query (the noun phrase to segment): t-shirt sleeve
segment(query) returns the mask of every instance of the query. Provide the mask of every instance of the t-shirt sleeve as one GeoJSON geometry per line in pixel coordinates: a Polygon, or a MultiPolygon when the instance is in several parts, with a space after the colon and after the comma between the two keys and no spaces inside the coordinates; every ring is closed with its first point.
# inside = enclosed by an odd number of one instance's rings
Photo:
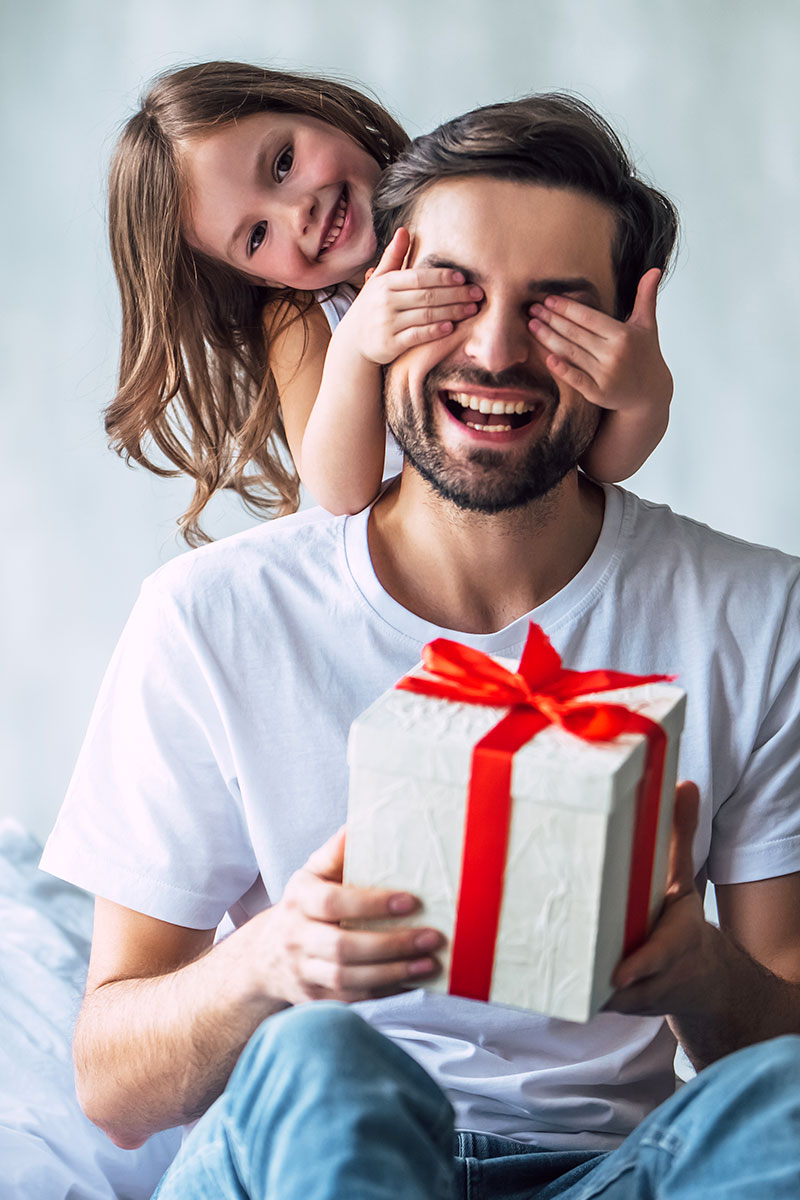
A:
{"type": "Polygon", "coordinates": [[[762,719],[744,769],[735,789],[720,807],[714,818],[708,877],[717,884],[746,882],[779,876],[800,870],[800,587],[795,586],[790,595],[764,688],[762,719]]]}
{"type": "Polygon", "coordinates": [[[202,630],[158,574],[146,581],[106,672],[68,792],[41,861],[42,868],[100,896],[162,920],[195,928],[215,928],[225,913],[256,881],[258,870],[246,826],[220,699],[220,677],[202,630]]]}

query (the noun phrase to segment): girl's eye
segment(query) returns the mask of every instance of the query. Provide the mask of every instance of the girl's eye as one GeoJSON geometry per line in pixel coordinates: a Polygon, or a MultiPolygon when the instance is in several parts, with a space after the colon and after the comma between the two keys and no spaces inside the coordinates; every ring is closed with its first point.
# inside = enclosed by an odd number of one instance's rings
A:
{"type": "Polygon", "coordinates": [[[267,223],[263,221],[257,224],[252,230],[248,241],[247,248],[248,255],[252,255],[262,244],[266,235],[267,223]]]}
{"type": "Polygon", "coordinates": [[[293,164],[294,151],[292,147],[286,147],[278,157],[275,162],[274,170],[276,179],[281,183],[289,172],[293,164]]]}

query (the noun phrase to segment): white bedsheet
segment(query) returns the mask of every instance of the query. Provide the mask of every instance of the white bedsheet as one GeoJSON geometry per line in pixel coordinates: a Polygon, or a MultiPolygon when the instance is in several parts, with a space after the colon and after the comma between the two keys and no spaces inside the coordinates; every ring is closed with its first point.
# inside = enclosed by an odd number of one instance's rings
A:
{"type": "Polygon", "coordinates": [[[86,975],[92,919],[92,900],[86,894],[37,870],[41,847],[16,821],[0,820],[0,1092],[0,1200],[147,1200],[178,1146],[180,1130],[158,1135],[137,1151],[120,1150],[83,1116],[75,1095],[69,1046],[86,975]]]}

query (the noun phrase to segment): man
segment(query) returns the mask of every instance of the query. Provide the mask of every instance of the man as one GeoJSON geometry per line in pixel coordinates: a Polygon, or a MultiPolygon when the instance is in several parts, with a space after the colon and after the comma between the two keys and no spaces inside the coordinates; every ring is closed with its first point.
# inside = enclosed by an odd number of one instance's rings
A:
{"type": "Polygon", "coordinates": [[[75,1046],[79,1094],[88,1114],[121,1145],[136,1146],[155,1131],[205,1115],[164,1182],[162,1196],[443,1196],[600,1196],[797,1194],[800,1039],[777,1036],[800,1031],[800,680],[796,559],[734,541],[618,490],[593,484],[575,469],[596,428],[596,412],[573,387],[555,385],[528,325],[532,303],[560,294],[560,335],[569,334],[570,299],[625,317],[643,271],[666,265],[675,232],[670,204],[638,180],[612,132],[585,105],[556,95],[478,110],[419,140],[387,175],[375,203],[383,241],[402,223],[412,234],[411,265],[450,264],[483,287],[482,306],[446,339],[410,350],[386,371],[386,417],[406,455],[403,473],[368,512],[347,520],[303,513],[169,563],[146,584],[109,670],[68,798],[42,864],[98,893],[92,960],[75,1046]],[[351,719],[417,661],[422,644],[443,633],[492,653],[518,657],[531,618],[546,628],[569,668],[678,673],[690,699],[681,770],[696,784],[678,788],[668,902],[647,943],[617,967],[609,1009],[584,1026],[400,987],[435,972],[439,932],[404,927],[414,897],[342,886],[346,735],[351,719]],[[716,882],[722,932],[706,923],[694,878],[716,882]],[[673,1097],[675,1035],[701,1073],[673,1097]],[[391,915],[397,927],[381,933],[342,929],[346,918],[391,915]],[[239,929],[214,945],[215,930],[227,909],[239,929]],[[451,1102],[459,1135],[454,1161],[451,1102]]]}

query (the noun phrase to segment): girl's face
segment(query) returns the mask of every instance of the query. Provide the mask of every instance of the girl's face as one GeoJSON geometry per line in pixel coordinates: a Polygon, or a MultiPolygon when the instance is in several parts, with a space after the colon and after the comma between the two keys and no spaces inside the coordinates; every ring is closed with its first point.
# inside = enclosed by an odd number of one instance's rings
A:
{"type": "Polygon", "coordinates": [[[252,277],[256,282],[307,290],[321,289],[349,279],[362,282],[364,268],[373,260],[376,249],[369,202],[381,172],[377,162],[343,132],[321,120],[296,114],[263,113],[250,116],[182,143],[180,154],[187,185],[184,210],[184,234],[192,246],[252,277]]]}

